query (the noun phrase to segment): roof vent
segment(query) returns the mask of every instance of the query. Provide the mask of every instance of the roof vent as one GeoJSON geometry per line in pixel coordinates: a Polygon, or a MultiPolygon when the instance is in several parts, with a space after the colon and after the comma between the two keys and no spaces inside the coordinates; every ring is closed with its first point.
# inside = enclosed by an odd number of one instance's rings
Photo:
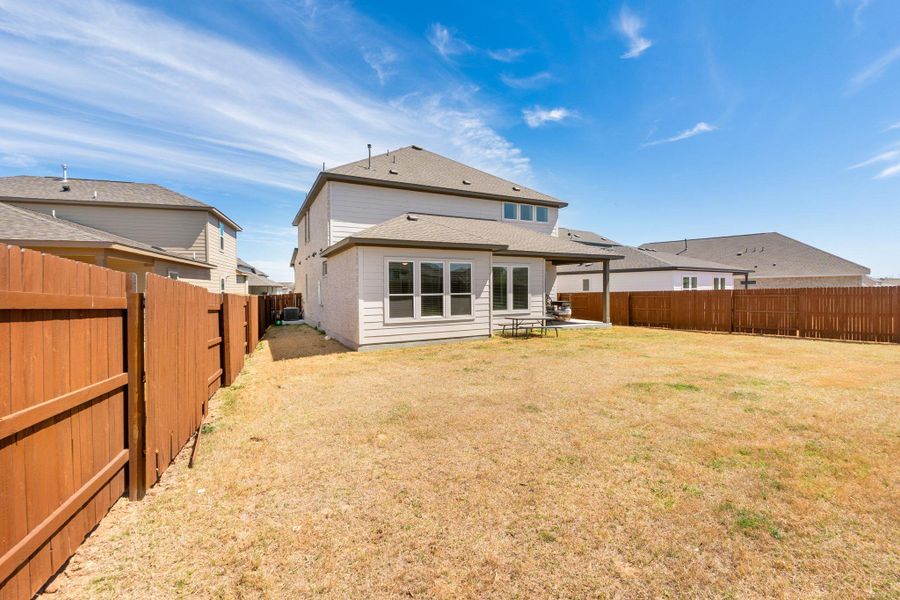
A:
{"type": "Polygon", "coordinates": [[[411,214],[407,214],[407,220],[410,221],[418,221],[419,219],[419,217],[415,215],[411,214]]]}
{"type": "Polygon", "coordinates": [[[415,150],[421,150],[424,149],[420,146],[416,145],[412,145],[411,148],[415,150]]]}
{"type": "Polygon", "coordinates": [[[471,185],[472,183],[471,181],[463,179],[462,182],[465,185],[471,185]]]}
{"type": "Polygon", "coordinates": [[[521,187],[517,186],[512,186],[513,191],[521,191],[521,187]]]}
{"type": "Polygon", "coordinates": [[[389,169],[389,173],[395,175],[399,174],[398,173],[398,171],[394,169],[389,169]]]}
{"type": "Polygon", "coordinates": [[[98,193],[95,189],[93,192],[93,199],[97,199],[98,197],[98,193]]]}
{"type": "Polygon", "coordinates": [[[62,191],[65,192],[66,192],[70,191],[70,187],[68,184],[64,184],[63,186],[62,184],[62,191]]]}

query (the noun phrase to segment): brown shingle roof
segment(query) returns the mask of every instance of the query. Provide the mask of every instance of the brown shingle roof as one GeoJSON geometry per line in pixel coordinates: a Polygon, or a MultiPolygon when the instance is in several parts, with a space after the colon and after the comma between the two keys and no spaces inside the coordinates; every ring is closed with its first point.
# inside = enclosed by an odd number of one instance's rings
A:
{"type": "Polygon", "coordinates": [[[239,226],[214,207],[159,185],[148,183],[70,178],[65,181],[59,177],[19,176],[0,177],[0,199],[20,201],[38,201],[61,202],[69,204],[106,204],[122,206],[163,207],[210,211],[240,231],[239,226]]]}
{"type": "Polygon", "coordinates": [[[298,223],[309,204],[316,196],[326,181],[337,181],[444,193],[503,201],[512,200],[561,207],[568,204],[554,197],[466,165],[416,146],[408,146],[388,153],[372,156],[370,169],[368,158],[329,169],[319,174],[294,220],[294,226],[298,223]]]}
{"type": "Polygon", "coordinates": [[[9,204],[0,202],[0,241],[11,243],[38,242],[72,242],[88,246],[95,245],[99,247],[120,246],[137,250],[170,260],[206,267],[210,265],[174,254],[163,249],[104,231],[9,204]]]}
{"type": "Polygon", "coordinates": [[[354,234],[324,251],[324,257],[354,245],[382,245],[386,246],[466,248],[488,250],[504,255],[533,255],[561,261],[613,259],[622,256],[605,248],[593,247],[537,232],[516,225],[490,220],[409,213],[394,218],[354,234]]]}
{"type": "Polygon", "coordinates": [[[866,267],[837,256],[776,232],[689,239],[685,250],[685,240],[647,243],[641,246],[684,256],[734,265],[753,270],[755,277],[791,277],[861,275],[869,274],[870,270],[866,267]]]}
{"type": "MultiPolygon", "coordinates": [[[[609,247],[610,251],[623,255],[624,259],[611,263],[610,267],[611,272],[645,271],[674,270],[686,270],[737,273],[748,272],[743,268],[664,252],[625,246],[617,245],[609,247]]],[[[559,273],[589,272],[599,270],[599,266],[595,264],[564,265],[558,269],[559,273]]]]}
{"type": "Polygon", "coordinates": [[[586,244],[602,246],[622,246],[618,242],[596,233],[585,230],[578,230],[561,227],[559,227],[559,237],[586,244]]]}

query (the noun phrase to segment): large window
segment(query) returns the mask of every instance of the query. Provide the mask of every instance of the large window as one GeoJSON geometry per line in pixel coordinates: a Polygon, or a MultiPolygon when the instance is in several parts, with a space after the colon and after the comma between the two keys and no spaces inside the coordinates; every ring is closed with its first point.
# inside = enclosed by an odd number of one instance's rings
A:
{"type": "Polygon", "coordinates": [[[503,202],[502,215],[504,220],[532,222],[545,223],[549,223],[549,208],[545,206],[541,206],[519,203],[503,202]]]}
{"type": "Polygon", "coordinates": [[[389,262],[388,269],[388,311],[390,319],[414,318],[414,262],[410,261],[389,262]]]}
{"type": "Polygon", "coordinates": [[[472,263],[442,259],[414,260],[393,259],[386,262],[387,278],[386,321],[404,320],[438,320],[444,318],[454,318],[469,317],[473,315],[473,300],[472,263]]]}
{"type": "Polygon", "coordinates": [[[715,290],[726,290],[726,277],[713,277],[713,286],[715,290]]]}
{"type": "Polygon", "coordinates": [[[682,288],[686,290],[689,289],[698,289],[698,280],[697,276],[691,277],[684,276],[683,279],[683,283],[682,288]]]}
{"type": "Polygon", "coordinates": [[[549,208],[542,206],[537,206],[535,209],[535,219],[537,222],[546,223],[549,221],[549,208]]]}
{"type": "Polygon", "coordinates": [[[493,266],[492,302],[493,310],[497,312],[518,311],[530,310],[529,281],[529,268],[525,266],[512,266],[493,266]]]}

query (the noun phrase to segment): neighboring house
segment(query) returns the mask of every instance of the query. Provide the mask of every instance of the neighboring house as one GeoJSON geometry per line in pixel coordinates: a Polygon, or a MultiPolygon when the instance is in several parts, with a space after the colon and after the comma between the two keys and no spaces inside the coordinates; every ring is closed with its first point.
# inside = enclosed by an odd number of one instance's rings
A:
{"type": "Polygon", "coordinates": [[[556,264],[589,262],[606,264],[619,256],[607,249],[588,247],[557,237],[558,212],[567,205],[558,199],[467,166],[414,146],[320,172],[292,224],[298,227],[298,249],[291,261],[295,270],[295,291],[303,293],[304,319],[353,349],[392,344],[485,337],[509,315],[544,315],[546,296],[556,292],[556,264]]]}
{"type": "Polygon", "coordinates": [[[247,293],[251,295],[274,295],[287,293],[288,289],[284,284],[275,281],[269,278],[267,274],[239,258],[237,260],[237,267],[238,281],[244,283],[247,287],[247,293]]]}
{"type": "MultiPolygon", "coordinates": [[[[733,289],[735,285],[734,276],[738,273],[742,278],[747,276],[747,269],[658,251],[621,245],[606,237],[590,232],[560,228],[559,235],[587,245],[606,248],[624,256],[623,260],[614,261],[610,269],[610,291],[621,291],[709,290],[733,289]]],[[[602,291],[602,268],[594,263],[560,266],[557,276],[557,287],[559,292],[602,291]]]]}
{"type": "Polygon", "coordinates": [[[882,277],[883,278],[878,278],[874,280],[874,285],[879,286],[900,286],[900,278],[882,277]]]}
{"type": "Polygon", "coordinates": [[[15,176],[0,178],[0,203],[27,211],[6,211],[13,221],[0,223],[0,241],[47,252],[125,272],[153,273],[178,279],[204,287],[213,292],[245,293],[246,286],[237,282],[237,233],[240,227],[214,207],[155,184],[53,177],[15,176]],[[35,212],[52,220],[53,227],[40,225],[31,217],[35,212]]]}
{"type": "Polygon", "coordinates": [[[672,253],[680,256],[718,262],[752,270],[748,288],[839,287],[872,285],[869,268],[814,247],[776,232],[668,241],[643,244],[643,248],[672,253]]]}

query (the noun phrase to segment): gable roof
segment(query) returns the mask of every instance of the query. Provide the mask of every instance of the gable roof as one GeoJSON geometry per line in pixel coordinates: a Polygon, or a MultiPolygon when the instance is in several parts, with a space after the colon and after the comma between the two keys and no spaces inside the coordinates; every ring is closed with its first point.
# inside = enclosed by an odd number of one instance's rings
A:
{"type": "Polygon", "coordinates": [[[327,181],[334,181],[414,190],[504,201],[511,200],[564,208],[568,204],[549,195],[485,172],[413,145],[371,157],[371,168],[367,158],[320,172],[293,221],[295,226],[327,181]]]}
{"type": "MultiPolygon", "coordinates": [[[[681,270],[732,273],[745,273],[749,270],[740,267],[647,249],[618,245],[609,247],[610,251],[623,255],[625,259],[611,263],[610,272],[621,272],[681,270]]],[[[594,264],[562,265],[558,270],[559,274],[566,273],[593,272],[599,270],[598,265],[594,264]]]]}
{"type": "Polygon", "coordinates": [[[0,202],[0,240],[13,243],[33,243],[38,244],[70,243],[87,247],[106,247],[122,249],[172,261],[211,269],[212,265],[184,257],[154,246],[93,228],[6,203],[0,202]]]}
{"type": "Polygon", "coordinates": [[[791,277],[865,275],[871,273],[868,268],[776,232],[689,239],[685,250],[685,240],[645,243],[642,247],[674,253],[678,255],[730,264],[753,270],[755,277],[791,277]]]}
{"type": "Polygon", "coordinates": [[[346,238],[322,252],[323,257],[332,255],[355,245],[369,245],[426,248],[460,248],[492,251],[498,255],[539,256],[557,261],[572,262],[586,260],[616,259],[622,256],[603,248],[592,247],[527,229],[523,227],[492,220],[411,213],[407,213],[361,231],[346,238]]]}
{"type": "Polygon", "coordinates": [[[0,177],[0,200],[51,202],[71,204],[174,208],[178,209],[201,210],[211,212],[237,230],[242,230],[239,226],[215,207],[156,184],[135,182],[69,178],[65,181],[60,177],[22,176],[0,177]]]}
{"type": "Polygon", "coordinates": [[[596,233],[585,230],[579,230],[559,227],[559,237],[586,244],[602,246],[622,246],[618,242],[596,233]]]}

